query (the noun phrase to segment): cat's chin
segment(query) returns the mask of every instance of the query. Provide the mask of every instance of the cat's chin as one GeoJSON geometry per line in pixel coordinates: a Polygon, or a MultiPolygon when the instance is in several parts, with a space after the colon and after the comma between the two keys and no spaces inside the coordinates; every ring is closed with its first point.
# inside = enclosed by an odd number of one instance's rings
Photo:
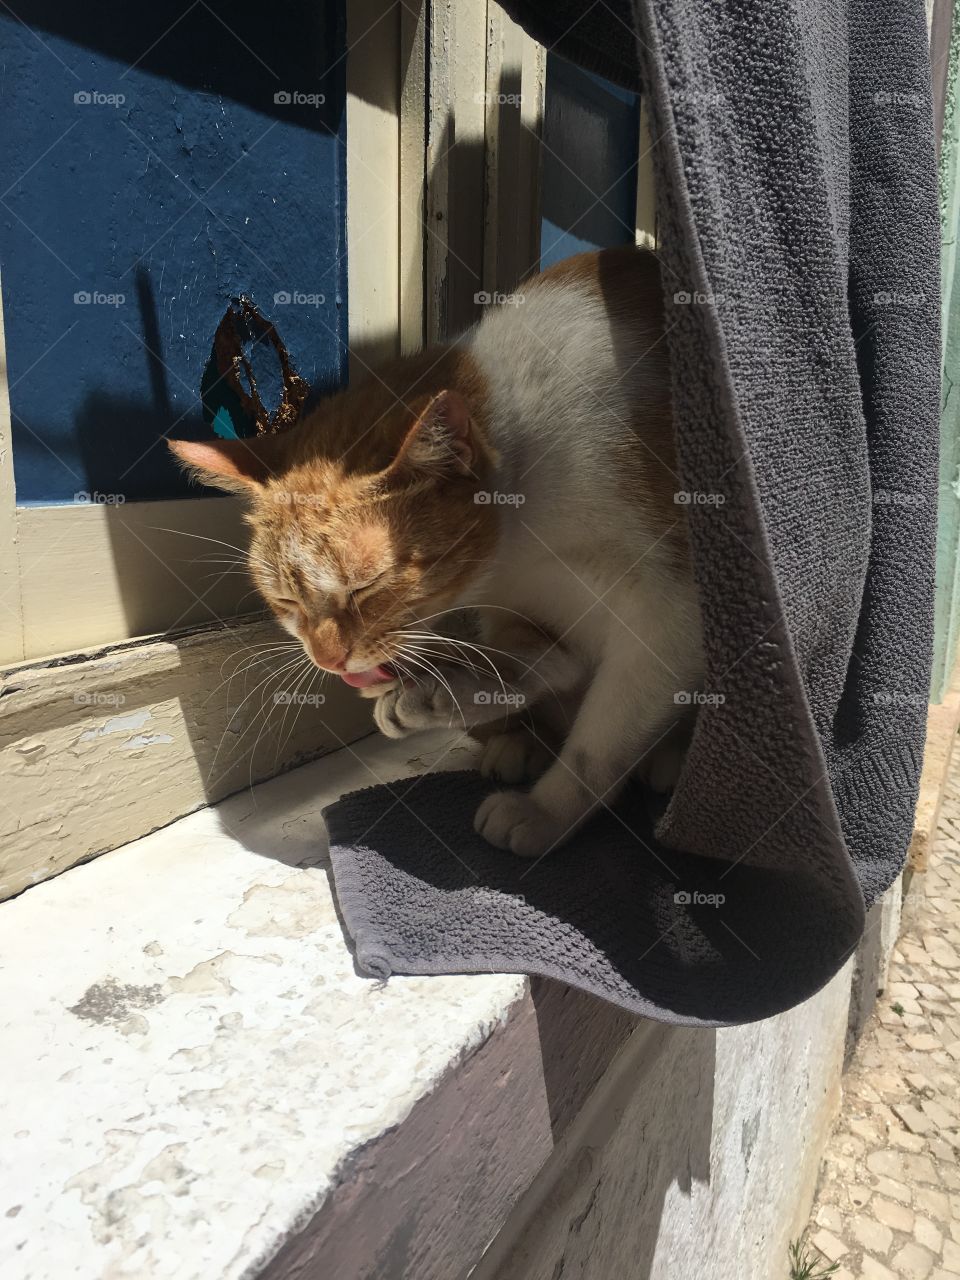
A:
{"type": "Polygon", "coordinates": [[[365,687],[358,687],[356,691],[363,697],[368,698],[378,698],[389,691],[397,687],[400,683],[399,678],[395,678],[385,681],[381,681],[365,687]]]}

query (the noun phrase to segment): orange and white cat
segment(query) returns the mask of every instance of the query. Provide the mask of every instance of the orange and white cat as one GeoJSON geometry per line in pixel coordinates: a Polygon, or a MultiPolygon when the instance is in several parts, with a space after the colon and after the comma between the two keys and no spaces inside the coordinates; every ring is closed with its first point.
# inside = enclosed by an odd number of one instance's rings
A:
{"type": "Polygon", "coordinates": [[[677,767],[676,726],[702,676],[701,624],[686,544],[685,508],[677,503],[661,281],[655,257],[628,247],[571,258],[527,282],[511,305],[489,309],[473,328],[449,345],[394,362],[360,387],[331,396],[287,434],[243,440],[170,443],[177,456],[202,480],[250,499],[250,570],[267,603],[318,665],[375,698],[375,722],[390,737],[435,727],[466,727],[485,737],[483,772],[515,784],[546,766],[530,791],[500,790],[481,803],[474,826],[494,846],[535,857],[560,844],[638,770],[659,786],[669,785],[677,767]],[[451,618],[474,619],[472,639],[443,637],[451,618]]]}

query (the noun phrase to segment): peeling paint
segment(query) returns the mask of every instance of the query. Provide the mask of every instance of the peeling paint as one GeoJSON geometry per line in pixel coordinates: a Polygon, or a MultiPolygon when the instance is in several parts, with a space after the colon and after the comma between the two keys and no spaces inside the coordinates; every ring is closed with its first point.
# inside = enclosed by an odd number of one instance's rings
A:
{"type": "Polygon", "coordinates": [[[231,952],[223,952],[218,955],[197,964],[187,973],[180,977],[172,976],[169,981],[172,991],[194,994],[232,993],[235,989],[223,970],[232,957],[231,952]]]}
{"type": "Polygon", "coordinates": [[[79,736],[79,741],[90,741],[116,733],[134,731],[143,727],[152,717],[151,711],[147,709],[110,718],[103,725],[93,729],[86,730],[79,736]]]}
{"type": "Polygon", "coordinates": [[[132,984],[121,984],[115,977],[108,977],[102,981],[91,985],[77,1004],[69,1007],[69,1011],[79,1018],[98,1024],[119,1024],[127,1021],[133,1009],[149,1007],[157,1004],[164,999],[163,988],[158,984],[147,986],[132,984]]]}
{"type": "Polygon", "coordinates": [[[170,734],[158,733],[151,735],[139,735],[129,741],[126,745],[129,748],[135,748],[148,746],[156,744],[171,743],[175,740],[170,734]]]}
{"type": "Polygon", "coordinates": [[[318,928],[331,922],[332,905],[325,875],[304,869],[292,875],[281,885],[255,885],[245,893],[242,904],[228,918],[228,925],[244,930],[249,936],[303,938],[318,928]]]}
{"type": "MultiPolygon", "coordinates": [[[[18,671],[16,696],[3,699],[0,769],[17,780],[0,808],[0,900],[149,831],[299,759],[310,759],[341,742],[352,742],[369,731],[369,710],[346,687],[331,694],[320,715],[302,715],[278,757],[278,736],[265,730],[251,758],[253,699],[249,702],[251,721],[243,716],[225,738],[226,723],[237,708],[226,687],[214,698],[210,693],[222,665],[237,663],[238,637],[198,632],[172,643],[152,641],[110,653],[81,654],[75,662],[39,664],[18,671]],[[76,701],[78,691],[90,696],[109,691],[127,704],[109,708],[76,701]],[[97,795],[112,795],[113,804],[97,804],[97,795]]],[[[323,824],[319,817],[297,821],[284,814],[290,844],[321,855],[323,824]]],[[[245,625],[242,644],[273,643],[274,623],[245,625]]]]}

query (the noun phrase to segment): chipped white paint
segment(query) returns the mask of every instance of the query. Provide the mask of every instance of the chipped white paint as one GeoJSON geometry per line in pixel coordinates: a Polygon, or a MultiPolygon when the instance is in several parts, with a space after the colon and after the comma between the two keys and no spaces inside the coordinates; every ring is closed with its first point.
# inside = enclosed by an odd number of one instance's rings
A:
{"type": "Polygon", "coordinates": [[[130,740],[126,745],[129,748],[134,749],[159,744],[165,744],[174,742],[174,738],[169,734],[159,733],[150,735],[138,735],[130,740]]]}
{"type": "Polygon", "coordinates": [[[131,714],[111,717],[102,724],[96,727],[85,731],[80,734],[79,741],[88,741],[111,734],[132,731],[143,727],[152,717],[150,711],[143,710],[131,714]]]}
{"type": "Polygon", "coordinates": [[[0,772],[7,783],[0,796],[0,901],[91,856],[122,844],[295,762],[350,742],[371,731],[369,704],[337,681],[321,708],[300,706],[295,714],[269,697],[284,681],[267,682],[271,666],[256,656],[283,636],[274,623],[261,622],[120,646],[107,651],[72,655],[70,661],[32,664],[0,672],[0,772]]]}
{"type": "MultiPolygon", "coordinates": [[[[344,751],[179,822],[0,905],[0,1249],[5,1274],[21,1280],[62,1280],[66,1258],[76,1279],[225,1280],[251,1273],[323,1200],[339,1165],[356,1149],[399,1123],[446,1070],[483,1041],[525,991],[519,976],[395,979],[384,985],[356,976],[330,895],[321,807],[348,787],[413,773],[410,745],[371,737],[354,751],[344,751]]],[[[457,747],[443,765],[461,768],[470,754],[457,747]]],[[[418,752],[437,752],[437,743],[420,742],[418,752]]]]}

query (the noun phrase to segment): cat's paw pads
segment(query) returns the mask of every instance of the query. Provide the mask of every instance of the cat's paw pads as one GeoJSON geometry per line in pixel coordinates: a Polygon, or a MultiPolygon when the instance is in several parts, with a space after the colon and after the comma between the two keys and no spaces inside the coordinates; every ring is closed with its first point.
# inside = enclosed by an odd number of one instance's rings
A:
{"type": "Polygon", "coordinates": [[[374,720],[380,730],[388,737],[399,738],[415,731],[440,727],[454,727],[460,723],[455,704],[448,691],[437,682],[431,681],[420,685],[398,685],[378,698],[374,708],[374,720]]]}
{"type": "Polygon", "coordinates": [[[564,833],[557,823],[526,793],[505,791],[491,794],[480,804],[474,819],[474,828],[483,838],[496,847],[529,858],[540,857],[562,841],[564,833]]]}
{"type": "Polygon", "coordinates": [[[508,785],[516,785],[524,781],[534,779],[544,772],[550,762],[550,754],[532,734],[521,728],[492,736],[484,745],[479,767],[482,776],[494,778],[508,785]]]}

